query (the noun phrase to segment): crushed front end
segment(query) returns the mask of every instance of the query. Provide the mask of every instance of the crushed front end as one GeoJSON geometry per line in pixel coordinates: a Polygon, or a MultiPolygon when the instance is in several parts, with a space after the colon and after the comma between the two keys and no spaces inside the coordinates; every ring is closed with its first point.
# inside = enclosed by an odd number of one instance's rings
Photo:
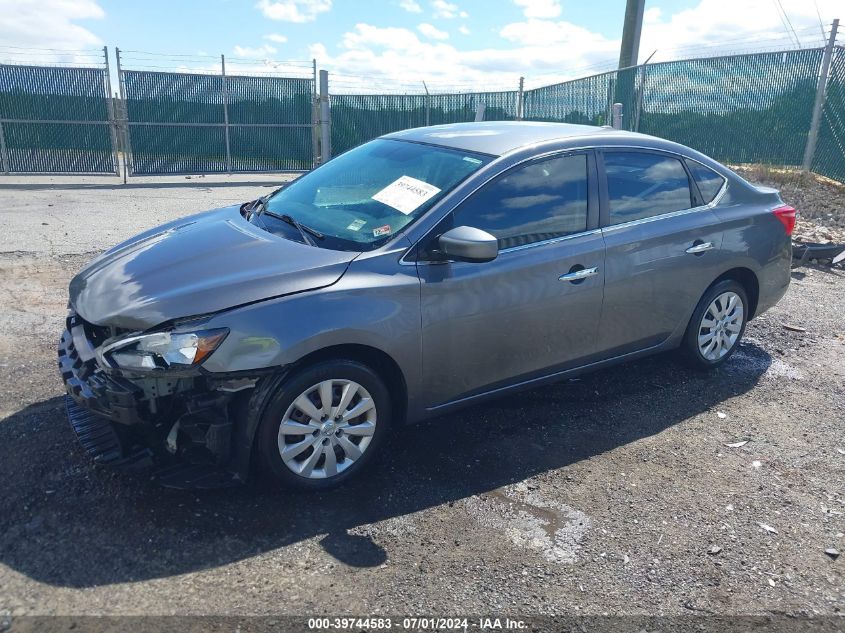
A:
{"type": "Polygon", "coordinates": [[[239,398],[255,386],[259,377],[210,375],[199,367],[181,367],[175,370],[154,368],[149,371],[130,371],[112,364],[102,350],[125,347],[121,342],[129,340],[133,333],[89,323],[71,310],[58,347],[58,364],[67,392],[66,401],[69,420],[81,444],[97,463],[132,471],[148,472],[163,485],[181,488],[210,488],[234,484],[245,479],[244,465],[236,466],[238,452],[233,444],[239,398]]]}

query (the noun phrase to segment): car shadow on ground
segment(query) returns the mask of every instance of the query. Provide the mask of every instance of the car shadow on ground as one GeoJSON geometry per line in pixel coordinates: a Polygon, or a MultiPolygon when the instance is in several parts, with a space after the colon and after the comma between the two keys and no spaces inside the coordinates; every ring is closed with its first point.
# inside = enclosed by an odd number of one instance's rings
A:
{"type": "Polygon", "coordinates": [[[172,576],[228,564],[314,537],[328,554],[349,566],[372,567],[387,561],[388,551],[356,528],[488,492],[569,465],[663,431],[752,388],[772,363],[768,353],[747,342],[723,368],[709,374],[687,370],[667,354],[612,368],[574,380],[510,396],[445,417],[397,430],[372,468],[336,491],[314,494],[280,491],[261,484],[234,489],[196,493],[165,490],[147,481],[95,467],[76,444],[58,397],[29,407],[0,422],[0,474],[5,492],[0,500],[0,563],[37,581],[59,586],[86,587],[172,576]]]}

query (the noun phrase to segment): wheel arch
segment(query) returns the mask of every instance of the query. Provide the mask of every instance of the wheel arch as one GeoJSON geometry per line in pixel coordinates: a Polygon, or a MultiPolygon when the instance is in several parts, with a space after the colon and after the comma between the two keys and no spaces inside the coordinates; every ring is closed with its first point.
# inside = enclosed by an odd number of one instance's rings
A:
{"type": "Polygon", "coordinates": [[[724,272],[712,282],[705,292],[718,283],[727,280],[733,280],[739,283],[744,288],[749,301],[749,315],[747,320],[751,320],[756,314],[759,300],[760,288],[759,280],[757,276],[751,269],[744,267],[735,267],[724,272]]]}
{"type": "Polygon", "coordinates": [[[261,379],[254,389],[240,397],[234,404],[238,421],[235,432],[235,444],[232,455],[231,470],[244,482],[249,476],[255,452],[257,430],[265,409],[272,395],[292,373],[320,362],[332,360],[345,360],[358,362],[370,368],[383,380],[391,396],[391,402],[396,424],[402,424],[406,420],[408,401],[408,394],[405,376],[397,362],[387,353],[377,348],[362,344],[340,344],[319,349],[305,355],[294,362],[261,379]]]}
{"type": "Polygon", "coordinates": [[[296,370],[327,360],[346,360],[358,362],[372,369],[385,383],[391,396],[391,404],[398,423],[403,423],[407,412],[408,393],[405,376],[399,364],[388,354],[382,350],[365,344],[339,344],[317,350],[302,357],[293,364],[291,369],[296,370]]]}

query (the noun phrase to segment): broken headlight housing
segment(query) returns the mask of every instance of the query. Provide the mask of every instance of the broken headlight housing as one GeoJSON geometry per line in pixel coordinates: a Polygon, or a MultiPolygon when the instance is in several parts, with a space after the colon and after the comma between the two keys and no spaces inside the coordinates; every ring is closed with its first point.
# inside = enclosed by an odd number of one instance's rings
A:
{"type": "Polygon", "coordinates": [[[222,343],[229,331],[227,327],[193,332],[161,332],[132,336],[103,345],[97,352],[101,365],[129,370],[184,369],[199,365],[222,343]]]}

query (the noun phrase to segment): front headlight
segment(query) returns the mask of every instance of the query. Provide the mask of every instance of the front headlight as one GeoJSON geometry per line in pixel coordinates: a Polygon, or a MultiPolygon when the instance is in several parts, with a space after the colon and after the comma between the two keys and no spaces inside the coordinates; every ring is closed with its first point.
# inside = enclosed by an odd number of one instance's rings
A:
{"type": "Polygon", "coordinates": [[[131,337],[105,345],[98,352],[101,362],[122,368],[148,370],[172,368],[186,368],[201,364],[222,342],[230,330],[226,328],[183,333],[159,332],[131,337]]]}

